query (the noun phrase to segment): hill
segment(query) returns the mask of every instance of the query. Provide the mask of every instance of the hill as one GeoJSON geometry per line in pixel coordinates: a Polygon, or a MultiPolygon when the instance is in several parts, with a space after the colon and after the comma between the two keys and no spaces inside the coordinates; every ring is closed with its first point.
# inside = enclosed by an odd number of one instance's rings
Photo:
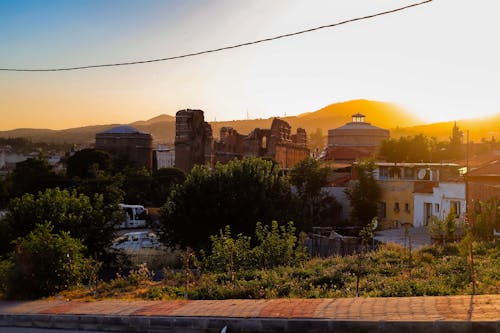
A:
{"type": "MultiPolygon", "coordinates": [[[[294,133],[298,127],[304,128],[309,134],[320,128],[326,136],[329,130],[341,126],[351,121],[351,115],[359,112],[366,116],[366,121],[374,125],[391,130],[391,137],[398,137],[422,133],[428,136],[433,136],[440,140],[447,140],[451,134],[453,122],[446,122],[422,125],[418,119],[396,104],[384,102],[364,100],[360,99],[346,102],[331,104],[313,112],[309,112],[298,115],[281,118],[290,124],[294,133]]],[[[95,140],[95,134],[118,125],[118,124],[90,126],[61,130],[39,129],[18,129],[7,131],[0,131],[0,137],[21,137],[29,139],[34,142],[61,143],[73,143],[83,145],[92,145],[95,140]]],[[[155,143],[162,143],[173,144],[175,137],[175,116],[162,114],[151,119],[138,121],[128,124],[138,129],[152,134],[155,143]]],[[[470,130],[470,139],[478,141],[482,138],[500,137],[500,115],[482,119],[457,120],[457,124],[463,131],[470,130]]],[[[222,127],[227,126],[232,127],[242,134],[248,134],[255,128],[267,128],[271,126],[272,118],[264,119],[241,120],[210,122],[214,137],[218,137],[222,127]]]]}
{"type": "MultiPolygon", "coordinates": [[[[356,113],[363,113],[366,117],[366,121],[383,128],[393,128],[399,125],[408,126],[416,125],[422,123],[410,114],[403,108],[391,103],[365,100],[354,100],[346,102],[331,104],[317,111],[300,114],[301,115],[281,118],[289,123],[292,127],[293,133],[299,127],[304,128],[309,135],[320,127],[325,136],[330,128],[331,129],[341,126],[351,121],[351,116],[356,113]]],[[[221,127],[225,126],[229,126],[237,129],[239,133],[245,134],[258,127],[263,128],[269,128],[273,118],[268,119],[246,120],[240,120],[225,122],[211,122],[214,136],[218,136],[221,127]]]]}
{"type": "MultiPolygon", "coordinates": [[[[469,140],[478,142],[483,139],[490,140],[493,138],[497,139],[500,138],[500,115],[495,115],[495,116],[484,118],[457,120],[456,122],[457,126],[464,132],[464,142],[466,139],[466,132],[469,131],[469,140]]],[[[398,127],[391,129],[391,136],[396,137],[420,134],[421,133],[427,136],[437,138],[438,141],[449,140],[455,121],[450,121],[448,122],[444,122],[406,127],[398,127]]]]}

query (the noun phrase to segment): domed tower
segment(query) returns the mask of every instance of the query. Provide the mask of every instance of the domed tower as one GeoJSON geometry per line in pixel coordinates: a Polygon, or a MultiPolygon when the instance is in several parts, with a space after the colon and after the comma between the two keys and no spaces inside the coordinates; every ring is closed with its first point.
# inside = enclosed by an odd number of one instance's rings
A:
{"type": "Polygon", "coordinates": [[[150,171],[152,167],[152,142],[153,140],[151,134],[140,131],[130,126],[122,125],[96,134],[96,149],[107,151],[118,156],[124,157],[137,166],[144,166],[150,171]]]}
{"type": "Polygon", "coordinates": [[[389,130],[383,129],[372,125],[365,121],[365,114],[357,113],[352,116],[352,121],[340,127],[328,131],[328,146],[330,153],[335,160],[349,161],[353,161],[359,158],[364,158],[369,157],[377,153],[382,141],[389,138],[390,134],[389,130]]]}

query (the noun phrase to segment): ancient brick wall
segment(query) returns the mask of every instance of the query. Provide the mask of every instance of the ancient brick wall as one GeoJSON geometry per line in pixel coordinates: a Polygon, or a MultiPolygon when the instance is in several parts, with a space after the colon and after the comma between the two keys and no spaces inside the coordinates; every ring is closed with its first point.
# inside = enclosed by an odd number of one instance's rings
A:
{"type": "Polygon", "coordinates": [[[188,173],[195,164],[209,163],[213,166],[216,162],[226,163],[233,159],[241,159],[245,157],[268,157],[274,159],[284,168],[291,168],[301,160],[309,156],[309,150],[307,146],[307,135],[305,129],[298,129],[297,134],[291,135],[291,127],[287,122],[277,118],[274,118],[270,129],[255,129],[248,135],[239,134],[236,130],[230,127],[223,127],[220,132],[220,140],[214,141],[212,137],[212,130],[209,124],[204,121],[203,110],[180,110],[176,115],[175,163],[177,167],[188,173]]]}
{"type": "Polygon", "coordinates": [[[202,110],[195,110],[187,109],[176,112],[176,117],[175,157],[175,163],[176,167],[188,173],[195,164],[211,163],[212,147],[213,143],[211,126],[204,121],[204,114],[202,110]]]}

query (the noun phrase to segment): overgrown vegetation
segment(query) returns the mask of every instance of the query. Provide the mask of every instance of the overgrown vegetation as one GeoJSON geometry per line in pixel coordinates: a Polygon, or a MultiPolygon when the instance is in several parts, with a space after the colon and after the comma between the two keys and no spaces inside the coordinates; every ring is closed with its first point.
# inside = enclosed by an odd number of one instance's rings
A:
{"type": "MultiPolygon", "coordinates": [[[[278,265],[273,268],[265,269],[256,264],[246,269],[237,270],[227,261],[219,261],[220,265],[209,268],[208,262],[200,262],[200,269],[195,269],[191,266],[187,275],[185,269],[164,269],[162,281],[152,282],[151,273],[144,267],[134,271],[128,277],[120,276],[108,283],[102,282],[92,291],[82,289],[65,293],[65,297],[74,298],[94,298],[119,297],[155,300],[162,299],[181,299],[185,297],[192,299],[269,298],[286,297],[313,298],[338,297],[354,297],[356,293],[356,274],[360,274],[360,284],[359,295],[363,297],[384,297],[454,295],[470,294],[472,290],[470,269],[468,263],[466,244],[453,243],[444,245],[430,246],[414,252],[410,262],[407,250],[395,245],[383,245],[377,250],[360,256],[335,257],[324,259],[315,258],[310,260],[298,262],[293,265],[278,265]]],[[[500,292],[500,246],[491,242],[474,243],[476,294],[494,294],[500,292]]],[[[225,255],[234,257],[235,251],[227,251],[225,255]]],[[[248,249],[247,241],[243,239],[244,249],[248,249]]],[[[219,245],[222,238],[218,236],[216,240],[219,245]]]]}

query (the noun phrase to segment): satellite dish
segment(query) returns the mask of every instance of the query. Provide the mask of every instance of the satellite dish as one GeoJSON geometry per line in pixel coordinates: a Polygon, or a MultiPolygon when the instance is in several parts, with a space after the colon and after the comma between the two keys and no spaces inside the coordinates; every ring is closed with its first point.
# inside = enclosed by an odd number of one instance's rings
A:
{"type": "Polygon", "coordinates": [[[427,171],[426,169],[420,169],[417,174],[418,179],[422,180],[423,179],[425,178],[427,171]]]}

